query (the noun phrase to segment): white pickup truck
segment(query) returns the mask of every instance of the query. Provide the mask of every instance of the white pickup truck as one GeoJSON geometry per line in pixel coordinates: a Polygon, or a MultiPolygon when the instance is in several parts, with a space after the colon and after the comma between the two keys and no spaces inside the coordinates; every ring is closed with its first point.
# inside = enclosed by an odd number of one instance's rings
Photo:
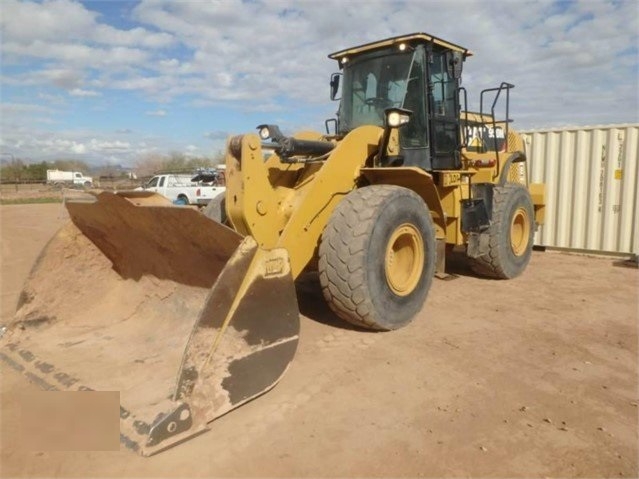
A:
{"type": "Polygon", "coordinates": [[[176,204],[185,205],[207,205],[211,200],[219,195],[224,193],[225,187],[206,183],[201,181],[193,181],[196,175],[170,174],[161,174],[151,178],[141,189],[155,192],[164,196],[176,204]]]}

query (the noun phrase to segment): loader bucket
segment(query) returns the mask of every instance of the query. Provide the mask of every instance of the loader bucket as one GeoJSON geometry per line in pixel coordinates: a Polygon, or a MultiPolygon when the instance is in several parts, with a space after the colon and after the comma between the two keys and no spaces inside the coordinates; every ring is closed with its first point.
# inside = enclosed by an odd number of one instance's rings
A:
{"type": "Polygon", "coordinates": [[[147,456],[207,429],[210,421],[272,388],[285,371],[296,350],[299,330],[299,314],[287,251],[282,249],[262,250],[251,236],[245,238],[191,208],[172,206],[158,196],[142,192],[97,194],[94,201],[70,202],[66,205],[72,221],[55,235],[38,258],[20,296],[17,312],[1,340],[0,358],[47,390],[75,390],[120,391],[120,440],[123,445],[147,456]]]}

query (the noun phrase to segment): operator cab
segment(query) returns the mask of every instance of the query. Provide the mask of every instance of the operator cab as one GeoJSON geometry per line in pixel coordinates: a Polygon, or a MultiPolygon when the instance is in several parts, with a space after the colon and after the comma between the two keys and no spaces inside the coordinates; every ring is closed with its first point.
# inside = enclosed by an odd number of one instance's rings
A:
{"type": "Polygon", "coordinates": [[[458,94],[463,60],[472,54],[469,50],[423,33],[415,33],[364,45],[333,53],[328,57],[338,61],[342,72],[333,75],[331,82],[331,98],[336,99],[341,75],[343,79],[336,129],[337,135],[344,135],[358,126],[367,125],[385,126],[385,111],[390,108],[398,108],[411,111],[410,121],[399,130],[400,150],[399,163],[404,166],[417,166],[429,171],[436,170],[457,169],[461,168],[460,107],[458,94]]]}

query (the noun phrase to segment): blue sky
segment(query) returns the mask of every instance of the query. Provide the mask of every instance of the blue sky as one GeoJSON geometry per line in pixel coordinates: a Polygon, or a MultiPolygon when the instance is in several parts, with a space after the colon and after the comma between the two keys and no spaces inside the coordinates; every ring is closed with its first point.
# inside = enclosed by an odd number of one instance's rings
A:
{"type": "Polygon", "coordinates": [[[580,2],[463,0],[358,1],[340,0],[306,1],[263,0],[161,1],[75,1],[71,0],[27,1],[3,0],[0,4],[1,52],[0,157],[33,160],[75,158],[97,165],[110,163],[131,166],[145,156],[173,152],[210,156],[223,149],[226,136],[252,130],[260,123],[278,123],[286,133],[301,129],[323,129],[324,120],[334,115],[337,106],[328,99],[328,79],[338,66],[326,56],[333,51],[399,34],[423,31],[472,49],[475,55],[464,64],[464,86],[468,89],[472,107],[476,105],[480,90],[507,81],[516,85],[511,98],[511,113],[517,129],[639,122],[639,5],[636,0],[620,1],[589,0],[580,2]]]}

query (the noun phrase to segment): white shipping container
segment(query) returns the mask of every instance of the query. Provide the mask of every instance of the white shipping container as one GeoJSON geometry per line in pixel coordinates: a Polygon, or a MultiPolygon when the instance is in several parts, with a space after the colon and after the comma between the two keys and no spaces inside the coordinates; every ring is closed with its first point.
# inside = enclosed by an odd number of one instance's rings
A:
{"type": "Polygon", "coordinates": [[[546,183],[545,223],[535,235],[535,244],[541,246],[632,255],[639,255],[639,199],[638,188],[639,124],[626,124],[527,131],[522,132],[529,161],[529,181],[546,183]]]}

